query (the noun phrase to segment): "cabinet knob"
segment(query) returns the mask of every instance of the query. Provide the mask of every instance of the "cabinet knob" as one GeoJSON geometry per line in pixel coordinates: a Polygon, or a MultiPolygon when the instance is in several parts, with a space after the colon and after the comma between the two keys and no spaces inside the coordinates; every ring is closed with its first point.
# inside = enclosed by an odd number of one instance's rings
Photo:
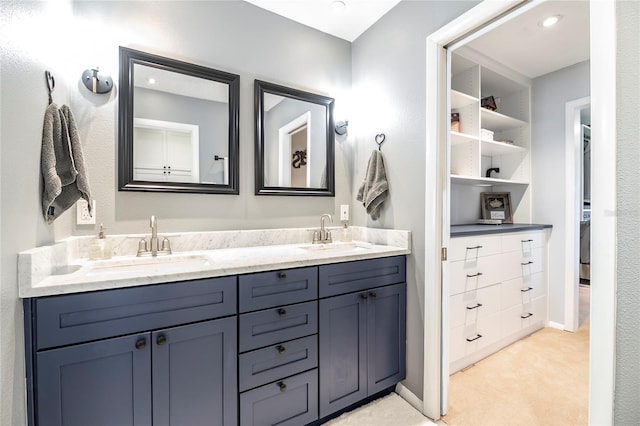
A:
{"type": "Polygon", "coordinates": [[[286,273],[281,271],[280,273],[279,271],[278,278],[282,280],[286,279],[287,276],[286,273]]]}
{"type": "Polygon", "coordinates": [[[281,392],[285,392],[287,388],[287,386],[284,382],[280,382],[277,384],[281,392]]]}
{"type": "Polygon", "coordinates": [[[278,315],[281,316],[285,316],[286,314],[286,310],[282,308],[279,308],[277,311],[278,315]]]}
{"type": "Polygon", "coordinates": [[[277,349],[278,353],[281,354],[285,352],[286,350],[286,348],[284,346],[280,345],[278,345],[276,349],[277,349]]]}
{"type": "Polygon", "coordinates": [[[165,335],[159,335],[156,341],[157,345],[164,345],[167,341],[167,339],[165,335]]]}
{"type": "Polygon", "coordinates": [[[135,342],[135,348],[139,350],[145,348],[146,346],[146,339],[142,338],[135,342]]]}
{"type": "Polygon", "coordinates": [[[368,295],[365,293],[366,294],[361,294],[360,297],[361,299],[366,300],[368,299],[368,295]]]}
{"type": "Polygon", "coordinates": [[[370,297],[375,299],[376,297],[377,299],[377,293],[375,292],[370,292],[369,295],[370,297]]]}

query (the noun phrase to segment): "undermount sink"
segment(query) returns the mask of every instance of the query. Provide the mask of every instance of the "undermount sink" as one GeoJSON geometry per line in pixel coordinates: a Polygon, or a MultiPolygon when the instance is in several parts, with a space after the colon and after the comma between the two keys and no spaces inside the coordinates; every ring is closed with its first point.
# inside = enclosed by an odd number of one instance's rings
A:
{"type": "Polygon", "coordinates": [[[197,267],[209,266],[213,263],[210,257],[204,254],[188,254],[184,255],[176,254],[153,257],[123,257],[104,260],[91,261],[88,266],[87,275],[103,275],[123,273],[129,273],[149,271],[160,272],[180,271],[197,267]]]}
{"type": "Polygon", "coordinates": [[[308,251],[346,251],[360,249],[370,249],[371,245],[367,243],[357,242],[333,242],[331,243],[305,244],[298,247],[308,251]]]}

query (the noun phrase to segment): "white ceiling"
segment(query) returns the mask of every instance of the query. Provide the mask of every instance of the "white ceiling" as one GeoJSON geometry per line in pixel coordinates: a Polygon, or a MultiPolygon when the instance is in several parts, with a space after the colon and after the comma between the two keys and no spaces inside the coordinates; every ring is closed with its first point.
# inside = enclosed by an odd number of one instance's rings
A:
{"type": "Polygon", "coordinates": [[[352,42],[397,4],[401,0],[341,0],[346,4],[346,8],[340,12],[334,12],[332,8],[333,0],[245,0],[254,5],[308,26],[343,39],[352,42]]]}
{"type": "MultiPolygon", "coordinates": [[[[468,46],[530,78],[534,78],[579,62],[589,59],[589,2],[585,0],[550,0],[522,14],[470,43],[468,46]],[[541,19],[551,15],[563,15],[561,21],[552,28],[542,28],[538,24],[541,19]]],[[[343,0],[347,8],[341,13],[337,14],[332,11],[331,5],[334,0],[245,0],[257,6],[316,29],[352,42],[398,3],[401,0],[343,0]]]]}

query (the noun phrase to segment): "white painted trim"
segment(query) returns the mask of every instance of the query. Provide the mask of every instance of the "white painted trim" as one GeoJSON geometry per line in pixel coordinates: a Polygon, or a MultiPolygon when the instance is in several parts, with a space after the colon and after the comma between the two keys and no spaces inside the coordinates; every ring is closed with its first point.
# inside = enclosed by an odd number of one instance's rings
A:
{"type": "Polygon", "coordinates": [[[564,332],[565,328],[564,324],[558,323],[551,321],[549,321],[547,325],[547,327],[560,330],[564,332]]]}
{"type": "Polygon", "coordinates": [[[449,231],[443,224],[444,201],[448,196],[449,187],[447,171],[448,131],[446,77],[447,73],[445,45],[449,44],[520,3],[522,0],[499,1],[484,1],[430,35],[426,42],[426,151],[425,168],[426,172],[425,197],[425,258],[424,262],[425,286],[423,305],[424,315],[424,363],[422,413],[426,416],[437,420],[446,409],[442,404],[448,391],[448,377],[443,377],[444,366],[443,357],[443,333],[448,333],[448,309],[446,303],[443,310],[443,289],[449,284],[442,281],[442,268],[446,266],[446,262],[441,262],[441,249],[443,245],[443,234],[449,231]]]}
{"type": "Polygon", "coordinates": [[[565,236],[564,240],[565,260],[564,274],[565,292],[564,296],[565,300],[564,319],[565,330],[575,332],[579,326],[579,269],[580,225],[582,209],[581,172],[582,147],[581,134],[580,110],[590,105],[590,97],[586,97],[565,103],[565,168],[565,236]]]}
{"type": "Polygon", "coordinates": [[[417,410],[420,411],[422,410],[423,401],[419,398],[411,391],[406,387],[400,383],[398,383],[395,388],[395,392],[412,406],[417,410]]]}
{"type": "Polygon", "coordinates": [[[310,186],[311,163],[310,159],[311,151],[311,112],[308,111],[279,128],[279,144],[278,181],[279,186],[284,187],[291,187],[291,161],[292,157],[291,148],[291,137],[293,131],[305,125],[307,126],[307,156],[306,179],[306,187],[310,186]]]}
{"type": "Polygon", "coordinates": [[[613,424],[615,380],[616,296],[617,281],[616,270],[617,197],[616,184],[617,167],[616,162],[617,133],[616,128],[616,90],[617,84],[616,1],[590,1],[590,52],[592,148],[591,241],[591,312],[589,422],[594,425],[613,424]]]}

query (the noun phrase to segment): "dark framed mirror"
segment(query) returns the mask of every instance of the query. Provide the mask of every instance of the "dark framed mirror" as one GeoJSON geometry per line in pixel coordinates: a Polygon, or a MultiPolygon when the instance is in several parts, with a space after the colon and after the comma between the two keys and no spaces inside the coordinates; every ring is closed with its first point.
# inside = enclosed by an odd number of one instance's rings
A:
{"type": "Polygon", "coordinates": [[[239,164],[238,157],[239,135],[239,76],[202,66],[131,49],[120,47],[119,139],[118,146],[118,178],[120,191],[141,191],[239,194],[239,164]]]}
{"type": "Polygon", "coordinates": [[[333,116],[334,99],[324,96],[258,80],[254,82],[255,108],[255,144],[256,150],[255,163],[255,195],[296,195],[335,196],[335,180],[333,116]]]}

